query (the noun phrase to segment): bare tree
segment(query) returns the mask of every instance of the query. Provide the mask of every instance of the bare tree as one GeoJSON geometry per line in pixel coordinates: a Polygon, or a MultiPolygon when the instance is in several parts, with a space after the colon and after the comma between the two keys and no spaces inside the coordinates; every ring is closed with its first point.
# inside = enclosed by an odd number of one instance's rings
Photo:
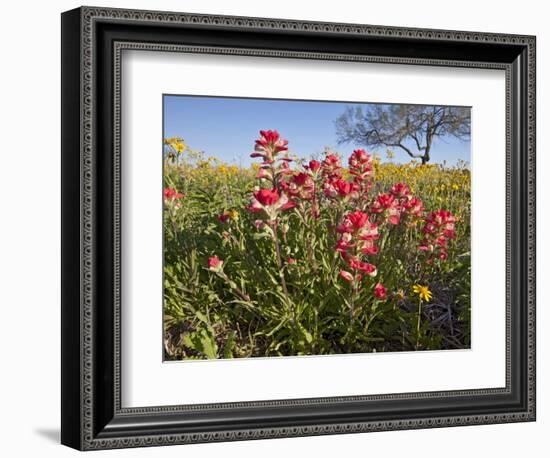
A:
{"type": "Polygon", "coordinates": [[[452,136],[462,140],[468,140],[470,136],[470,109],[462,107],[386,104],[373,104],[364,109],[360,106],[347,107],[344,113],[335,120],[339,144],[351,141],[370,147],[388,147],[399,148],[406,152],[411,158],[420,158],[423,165],[429,161],[433,140],[439,137],[452,136]]]}

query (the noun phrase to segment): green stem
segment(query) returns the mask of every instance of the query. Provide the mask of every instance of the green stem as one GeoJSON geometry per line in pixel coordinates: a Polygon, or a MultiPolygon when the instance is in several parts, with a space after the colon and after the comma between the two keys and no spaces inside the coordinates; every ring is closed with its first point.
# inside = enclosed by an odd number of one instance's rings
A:
{"type": "Polygon", "coordinates": [[[313,235],[313,239],[315,238],[315,232],[308,222],[307,217],[306,209],[300,206],[297,212],[307,230],[305,237],[308,239],[306,245],[306,251],[307,259],[309,264],[312,268],[314,272],[318,269],[314,260],[314,255],[312,247],[314,240],[310,240],[310,235],[313,235]]]}
{"type": "Polygon", "coordinates": [[[233,289],[238,296],[245,301],[250,303],[251,302],[251,298],[238,287],[235,282],[231,281],[225,272],[221,271],[222,272],[218,272],[218,274],[223,280],[227,282],[230,288],[233,289]]]}
{"type": "Polygon", "coordinates": [[[420,345],[420,327],[421,323],[422,307],[422,300],[419,300],[417,316],[417,335],[416,346],[416,350],[418,350],[420,345]]]}
{"type": "Polygon", "coordinates": [[[350,329],[353,327],[354,321],[355,299],[358,291],[357,285],[356,274],[354,270],[354,277],[353,282],[352,293],[350,311],[350,329]]]}
{"type": "Polygon", "coordinates": [[[293,318],[293,308],[291,304],[284,274],[284,266],[282,258],[281,253],[280,245],[277,232],[278,228],[277,220],[275,220],[272,225],[274,246],[275,248],[277,260],[279,267],[279,274],[284,295],[286,300],[287,306],[293,318]]]}
{"type": "Polygon", "coordinates": [[[170,222],[174,234],[174,238],[179,246],[185,248],[185,244],[183,244],[180,238],[180,231],[179,231],[175,220],[175,216],[172,209],[171,205],[167,206],[168,212],[168,218],[170,222]]]}

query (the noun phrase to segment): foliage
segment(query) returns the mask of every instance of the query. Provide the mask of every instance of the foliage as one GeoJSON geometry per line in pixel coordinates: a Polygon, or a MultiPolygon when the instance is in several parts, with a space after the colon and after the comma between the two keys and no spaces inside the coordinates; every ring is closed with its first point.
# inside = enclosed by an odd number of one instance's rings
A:
{"type": "Polygon", "coordinates": [[[180,138],[165,140],[164,207],[164,301],[165,355],[167,359],[224,358],[463,348],[469,347],[470,271],[470,171],[462,163],[457,166],[382,163],[362,150],[354,150],[344,168],[340,154],[328,151],[322,161],[303,162],[290,157],[287,142],[275,131],[262,131],[252,155],[260,162],[247,169],[231,166],[190,149],[180,138]]]}
{"type": "Polygon", "coordinates": [[[373,104],[364,109],[360,106],[350,107],[336,120],[336,125],[340,143],[352,141],[370,147],[382,147],[399,148],[404,151],[412,158],[419,158],[423,164],[429,162],[433,140],[439,137],[445,137],[452,136],[463,140],[470,139],[470,109],[463,107],[390,104],[373,104]]]}

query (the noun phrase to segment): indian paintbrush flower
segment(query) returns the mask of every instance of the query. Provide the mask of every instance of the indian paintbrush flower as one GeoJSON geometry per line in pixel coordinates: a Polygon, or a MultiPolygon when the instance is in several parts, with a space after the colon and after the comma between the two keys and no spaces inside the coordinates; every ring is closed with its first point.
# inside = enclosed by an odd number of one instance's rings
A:
{"type": "Polygon", "coordinates": [[[384,300],[387,298],[387,291],[383,284],[379,282],[379,283],[376,284],[374,288],[374,295],[378,298],[384,300]]]}
{"type": "Polygon", "coordinates": [[[344,270],[340,270],[339,274],[341,278],[348,282],[352,282],[354,280],[354,276],[349,272],[344,270]]]}
{"type": "Polygon", "coordinates": [[[169,203],[174,201],[180,199],[184,198],[184,194],[177,192],[177,190],[173,188],[165,188],[163,191],[163,195],[165,203],[169,203]]]}
{"type": "Polygon", "coordinates": [[[430,261],[435,257],[441,260],[447,259],[448,255],[447,249],[448,245],[448,240],[456,238],[455,223],[455,217],[448,211],[441,209],[431,213],[426,217],[423,229],[424,238],[419,246],[419,250],[428,253],[430,257],[430,261]]]}
{"type": "Polygon", "coordinates": [[[218,272],[222,270],[223,265],[224,261],[220,259],[216,254],[215,256],[213,256],[209,257],[208,262],[208,266],[209,270],[216,272],[218,272]]]}

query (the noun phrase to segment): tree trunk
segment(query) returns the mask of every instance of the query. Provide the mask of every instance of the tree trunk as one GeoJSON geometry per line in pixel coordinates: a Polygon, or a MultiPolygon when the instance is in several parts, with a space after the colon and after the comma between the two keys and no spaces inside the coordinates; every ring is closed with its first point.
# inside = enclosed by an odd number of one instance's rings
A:
{"type": "Polygon", "coordinates": [[[431,148],[432,138],[429,134],[427,137],[426,146],[424,153],[424,154],[421,159],[422,159],[422,165],[425,165],[430,159],[430,152],[431,148]]]}

